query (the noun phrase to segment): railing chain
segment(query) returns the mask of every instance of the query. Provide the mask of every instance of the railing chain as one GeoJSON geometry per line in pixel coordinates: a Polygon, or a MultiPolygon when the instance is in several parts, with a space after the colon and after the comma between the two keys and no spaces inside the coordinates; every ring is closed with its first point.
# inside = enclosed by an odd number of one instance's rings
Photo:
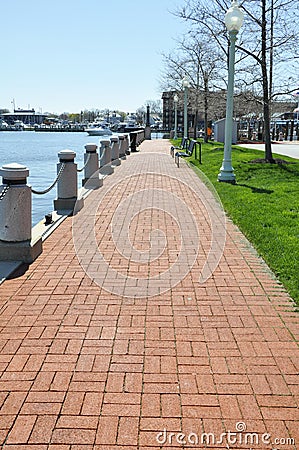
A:
{"type": "Polygon", "coordinates": [[[77,169],[77,172],[82,172],[86,167],[90,159],[90,155],[92,154],[88,153],[88,155],[87,160],[85,164],[81,169],[77,169]]]}
{"type": "Polygon", "coordinates": [[[4,187],[0,194],[0,201],[3,200],[3,199],[5,196],[10,187],[9,185],[8,185],[4,187]]]}
{"type": "Polygon", "coordinates": [[[42,195],[48,193],[56,184],[59,180],[65,167],[66,163],[62,163],[61,167],[58,173],[56,178],[52,184],[46,189],[42,191],[38,191],[32,188],[31,189],[31,190],[33,194],[42,195]]]}

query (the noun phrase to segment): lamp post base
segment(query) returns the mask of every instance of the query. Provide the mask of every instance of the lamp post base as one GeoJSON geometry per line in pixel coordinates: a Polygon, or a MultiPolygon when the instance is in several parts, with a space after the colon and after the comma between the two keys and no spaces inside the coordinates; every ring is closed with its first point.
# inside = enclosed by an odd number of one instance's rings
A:
{"type": "Polygon", "coordinates": [[[222,170],[222,168],[220,172],[218,175],[218,181],[220,182],[224,182],[232,184],[236,184],[236,179],[235,175],[232,170],[222,170]]]}

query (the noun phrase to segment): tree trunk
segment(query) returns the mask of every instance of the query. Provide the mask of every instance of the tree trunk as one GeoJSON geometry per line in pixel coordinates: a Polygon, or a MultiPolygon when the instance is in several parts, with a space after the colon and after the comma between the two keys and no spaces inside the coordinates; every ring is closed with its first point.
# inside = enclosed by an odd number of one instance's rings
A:
{"type": "Polygon", "coordinates": [[[196,141],[197,138],[197,134],[198,122],[198,109],[196,108],[194,119],[194,128],[193,137],[196,141]]]}
{"type": "Polygon", "coordinates": [[[208,135],[208,93],[209,95],[208,86],[208,81],[205,77],[204,82],[204,142],[207,143],[208,141],[209,136],[208,135]]]}
{"type": "Polygon", "coordinates": [[[270,105],[268,80],[267,65],[267,44],[266,39],[267,35],[266,24],[266,0],[262,0],[262,47],[261,64],[263,84],[263,104],[264,124],[265,146],[265,160],[272,163],[274,162],[271,146],[270,123],[270,105]]]}

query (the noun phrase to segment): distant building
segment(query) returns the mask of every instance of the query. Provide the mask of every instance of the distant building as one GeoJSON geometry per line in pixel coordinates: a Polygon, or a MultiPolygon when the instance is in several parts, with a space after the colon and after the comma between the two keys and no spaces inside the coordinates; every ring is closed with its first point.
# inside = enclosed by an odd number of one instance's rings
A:
{"type": "Polygon", "coordinates": [[[20,121],[27,125],[39,125],[44,121],[47,116],[46,114],[38,113],[33,109],[27,110],[17,108],[19,109],[15,109],[13,113],[4,113],[0,115],[0,116],[4,121],[10,125],[13,125],[15,121],[20,121]]]}
{"type": "MultiPolygon", "coordinates": [[[[261,123],[263,115],[262,99],[254,96],[251,91],[235,93],[234,102],[234,117],[245,122],[252,122],[252,126],[258,119],[261,123]]],[[[163,129],[168,130],[174,130],[175,118],[175,111],[174,96],[176,93],[178,97],[177,112],[177,121],[178,131],[182,131],[184,118],[184,91],[167,91],[162,93],[163,109],[163,129]]],[[[204,91],[195,91],[189,88],[188,93],[187,115],[188,117],[188,128],[190,132],[196,122],[198,130],[204,128],[204,91]]],[[[217,91],[210,91],[208,94],[208,122],[214,122],[225,117],[226,111],[226,90],[222,89],[217,91]]],[[[288,120],[297,119],[297,113],[293,113],[294,109],[297,105],[293,101],[289,102],[285,101],[274,101],[271,105],[272,114],[280,115],[281,119],[288,120]]]]}

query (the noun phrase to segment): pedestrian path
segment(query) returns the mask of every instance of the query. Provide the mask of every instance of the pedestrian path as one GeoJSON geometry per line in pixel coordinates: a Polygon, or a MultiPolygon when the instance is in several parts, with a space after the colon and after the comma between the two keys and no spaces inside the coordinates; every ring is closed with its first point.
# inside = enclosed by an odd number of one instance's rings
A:
{"type": "Polygon", "coordinates": [[[218,203],[202,181],[184,161],[178,169],[169,153],[170,143],[164,140],[143,141],[137,153],[131,154],[104,182],[104,186],[90,194],[79,214],[65,220],[44,243],[42,255],[30,266],[0,286],[0,443],[5,450],[114,450],[141,450],[210,448],[219,449],[299,449],[299,388],[298,315],[290,298],[238,229],[226,218],[218,203]]]}
{"type": "MultiPolygon", "coordinates": [[[[276,142],[271,144],[272,152],[275,154],[288,156],[297,159],[299,159],[299,141],[283,141],[281,142],[276,142]]],[[[264,152],[265,150],[265,144],[253,143],[239,143],[238,145],[242,147],[260,150],[264,152]]]]}

